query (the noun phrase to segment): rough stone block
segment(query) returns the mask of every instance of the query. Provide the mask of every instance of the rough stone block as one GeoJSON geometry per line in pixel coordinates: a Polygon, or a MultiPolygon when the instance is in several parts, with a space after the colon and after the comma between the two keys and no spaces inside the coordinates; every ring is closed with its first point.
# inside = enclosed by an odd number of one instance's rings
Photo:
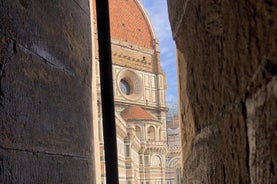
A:
{"type": "Polygon", "coordinates": [[[178,51],[178,58],[181,122],[182,126],[183,155],[184,161],[183,183],[276,183],[276,140],[276,112],[276,74],[277,62],[276,28],[277,4],[273,1],[240,1],[210,0],[186,1],[168,0],[170,19],[178,51]],[[210,132],[209,136],[204,136],[206,132],[210,132]]]}
{"type": "Polygon", "coordinates": [[[19,0],[9,1],[3,0],[0,4],[0,149],[0,183],[93,183],[94,174],[92,128],[91,73],[92,69],[91,60],[91,38],[89,4],[89,0],[63,0],[59,1],[31,0],[19,0]]]}
{"type": "Polygon", "coordinates": [[[68,156],[60,155],[55,155],[44,153],[35,153],[23,151],[15,150],[6,150],[0,149],[0,183],[7,184],[26,184],[48,184],[52,183],[63,184],[85,184],[92,183],[93,177],[92,178],[93,172],[86,172],[91,169],[92,165],[91,161],[85,158],[80,158],[68,156]]]}

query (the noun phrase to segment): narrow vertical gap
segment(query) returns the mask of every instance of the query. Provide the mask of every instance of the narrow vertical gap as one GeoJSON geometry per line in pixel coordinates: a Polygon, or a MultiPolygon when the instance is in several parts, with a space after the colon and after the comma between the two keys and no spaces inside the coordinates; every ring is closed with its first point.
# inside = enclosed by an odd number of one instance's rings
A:
{"type": "Polygon", "coordinates": [[[101,90],[102,110],[103,132],[104,137],[104,141],[106,176],[106,184],[119,184],[118,175],[118,164],[117,155],[116,128],[115,119],[114,102],[113,85],[112,70],[111,47],[110,29],[109,20],[109,7],[108,0],[96,0],[97,23],[98,35],[99,55],[101,90]]]}
{"type": "MultiPolygon", "coordinates": [[[[247,170],[248,178],[247,178],[249,183],[250,182],[253,183],[251,182],[250,163],[250,152],[249,137],[248,133],[247,116],[247,110],[246,105],[244,101],[241,101],[241,109],[245,124],[245,139],[246,143],[245,148],[246,152],[245,165],[247,170]]],[[[246,96],[245,98],[247,98],[246,96]]]]}
{"type": "Polygon", "coordinates": [[[5,71],[4,65],[4,61],[0,61],[0,107],[4,105],[4,97],[5,97],[2,87],[2,78],[4,77],[5,71]]]}

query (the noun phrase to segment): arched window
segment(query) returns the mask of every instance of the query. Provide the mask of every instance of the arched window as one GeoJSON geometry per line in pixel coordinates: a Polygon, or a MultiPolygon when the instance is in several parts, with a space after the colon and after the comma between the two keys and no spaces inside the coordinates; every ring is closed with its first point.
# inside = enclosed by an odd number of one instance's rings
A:
{"type": "Polygon", "coordinates": [[[161,167],[162,165],[161,158],[157,155],[156,155],[152,157],[152,166],[161,167]]]}
{"type": "Polygon", "coordinates": [[[138,126],[135,127],[136,136],[140,139],[142,138],[141,132],[141,128],[138,126]]]}
{"type": "Polygon", "coordinates": [[[151,125],[148,129],[148,140],[152,141],[155,140],[155,128],[152,126],[151,125]]]}

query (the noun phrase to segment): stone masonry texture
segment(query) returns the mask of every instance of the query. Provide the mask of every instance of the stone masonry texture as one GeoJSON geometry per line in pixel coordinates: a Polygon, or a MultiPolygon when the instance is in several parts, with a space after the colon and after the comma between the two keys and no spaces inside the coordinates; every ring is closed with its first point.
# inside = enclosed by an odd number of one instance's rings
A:
{"type": "Polygon", "coordinates": [[[0,0],[0,7],[0,183],[9,184],[23,184],[66,183],[70,184],[93,183],[93,154],[92,129],[91,88],[91,42],[90,21],[89,0],[82,0],[0,0]]]}
{"type": "Polygon", "coordinates": [[[219,183],[230,184],[270,184],[277,183],[277,98],[277,53],[276,43],[277,29],[276,25],[277,11],[277,1],[265,0],[245,0],[241,1],[225,0],[168,0],[170,21],[177,47],[178,59],[180,102],[180,113],[182,133],[183,173],[182,183],[189,184],[215,184],[219,183]]]}

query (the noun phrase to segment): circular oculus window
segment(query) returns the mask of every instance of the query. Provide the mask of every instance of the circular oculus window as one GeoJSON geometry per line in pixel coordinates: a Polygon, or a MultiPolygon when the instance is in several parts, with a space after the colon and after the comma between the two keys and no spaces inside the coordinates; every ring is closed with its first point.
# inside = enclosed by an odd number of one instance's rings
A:
{"type": "Polygon", "coordinates": [[[117,79],[118,86],[123,97],[130,100],[136,100],[141,97],[143,92],[142,81],[140,77],[133,71],[126,69],[119,72],[117,79]]]}
{"type": "Polygon", "coordinates": [[[123,79],[121,80],[120,81],[120,90],[126,95],[130,95],[131,93],[131,89],[129,83],[123,79]]]}

